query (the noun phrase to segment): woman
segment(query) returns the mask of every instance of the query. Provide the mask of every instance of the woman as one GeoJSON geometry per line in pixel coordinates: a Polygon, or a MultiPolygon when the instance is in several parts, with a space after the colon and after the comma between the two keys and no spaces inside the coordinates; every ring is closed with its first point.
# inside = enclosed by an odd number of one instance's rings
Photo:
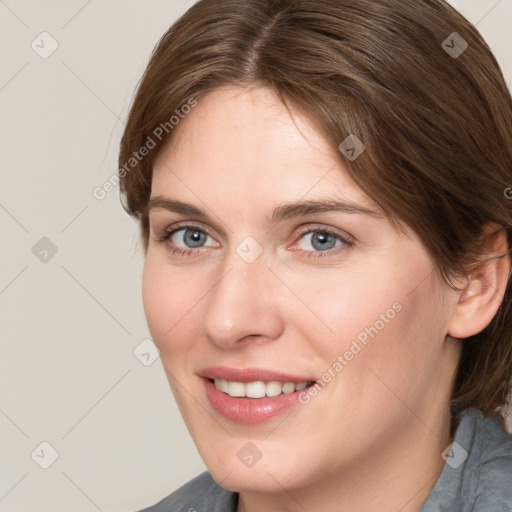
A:
{"type": "Polygon", "coordinates": [[[139,219],[145,254],[143,297],[148,325],[184,420],[208,470],[147,511],[403,511],[512,511],[512,439],[505,429],[504,410],[509,400],[512,369],[510,259],[512,205],[506,195],[512,181],[512,101],[497,62],[476,29],[443,0],[201,0],[160,39],[138,88],[121,144],[120,177],[127,212],[139,219]]]}

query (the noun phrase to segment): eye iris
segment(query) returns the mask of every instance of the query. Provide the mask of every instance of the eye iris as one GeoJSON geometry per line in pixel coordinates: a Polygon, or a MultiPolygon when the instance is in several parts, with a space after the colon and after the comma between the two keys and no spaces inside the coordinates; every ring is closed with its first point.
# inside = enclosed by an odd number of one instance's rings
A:
{"type": "Polygon", "coordinates": [[[204,243],[206,239],[206,234],[200,231],[185,230],[184,239],[185,244],[192,248],[200,247],[204,243]]]}
{"type": "Polygon", "coordinates": [[[321,251],[325,250],[329,250],[335,247],[336,241],[335,237],[327,233],[314,233],[312,237],[311,242],[314,248],[321,251]]]}

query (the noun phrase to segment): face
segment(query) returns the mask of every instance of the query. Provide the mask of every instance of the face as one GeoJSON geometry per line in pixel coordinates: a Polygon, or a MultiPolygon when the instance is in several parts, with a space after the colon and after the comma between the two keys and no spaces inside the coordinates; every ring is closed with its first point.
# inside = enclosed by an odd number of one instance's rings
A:
{"type": "Polygon", "coordinates": [[[426,428],[416,417],[433,418],[446,404],[443,385],[448,386],[445,343],[447,312],[453,301],[449,288],[439,279],[430,256],[417,235],[407,225],[405,234],[398,232],[368,196],[349,178],[341,157],[305,118],[290,114],[269,89],[224,88],[207,94],[177,128],[172,143],[161,151],[154,165],[150,215],[150,237],[143,277],[143,301],[148,324],[178,406],[202,458],[215,479],[230,490],[259,492],[303,487],[360,464],[368,463],[386,447],[401,443],[404,433],[426,428]]]}

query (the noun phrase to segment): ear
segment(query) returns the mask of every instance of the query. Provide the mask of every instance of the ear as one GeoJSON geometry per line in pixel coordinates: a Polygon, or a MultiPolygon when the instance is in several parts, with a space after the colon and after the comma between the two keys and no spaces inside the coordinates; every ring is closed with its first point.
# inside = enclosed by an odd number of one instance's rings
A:
{"type": "Polygon", "coordinates": [[[507,234],[506,230],[493,223],[486,227],[483,240],[485,240],[483,247],[490,253],[486,263],[465,278],[465,288],[461,291],[448,325],[448,333],[451,337],[462,339],[479,333],[488,326],[497,312],[504,296],[510,274],[511,260],[508,253],[507,234]]]}

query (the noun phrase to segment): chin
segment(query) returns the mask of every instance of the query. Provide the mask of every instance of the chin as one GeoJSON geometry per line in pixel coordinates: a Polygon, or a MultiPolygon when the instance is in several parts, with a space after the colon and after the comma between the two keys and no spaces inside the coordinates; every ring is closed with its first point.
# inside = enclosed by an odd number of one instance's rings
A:
{"type": "Polygon", "coordinates": [[[273,472],[267,473],[263,467],[258,470],[255,468],[247,469],[233,468],[232,473],[227,473],[217,472],[210,470],[210,473],[216,482],[222,487],[230,491],[241,493],[265,493],[282,492],[284,487],[288,489],[286,485],[280,484],[282,480],[279,476],[277,478],[273,472]]]}
{"type": "Polygon", "coordinates": [[[297,474],[297,467],[291,467],[283,466],[283,460],[266,460],[260,459],[253,467],[247,467],[236,458],[233,463],[227,464],[225,459],[226,455],[224,454],[218,464],[211,464],[206,460],[207,467],[214,480],[222,487],[233,492],[244,493],[278,493],[283,492],[283,488],[290,489],[303,485],[297,479],[304,480],[304,478],[297,474]]]}

